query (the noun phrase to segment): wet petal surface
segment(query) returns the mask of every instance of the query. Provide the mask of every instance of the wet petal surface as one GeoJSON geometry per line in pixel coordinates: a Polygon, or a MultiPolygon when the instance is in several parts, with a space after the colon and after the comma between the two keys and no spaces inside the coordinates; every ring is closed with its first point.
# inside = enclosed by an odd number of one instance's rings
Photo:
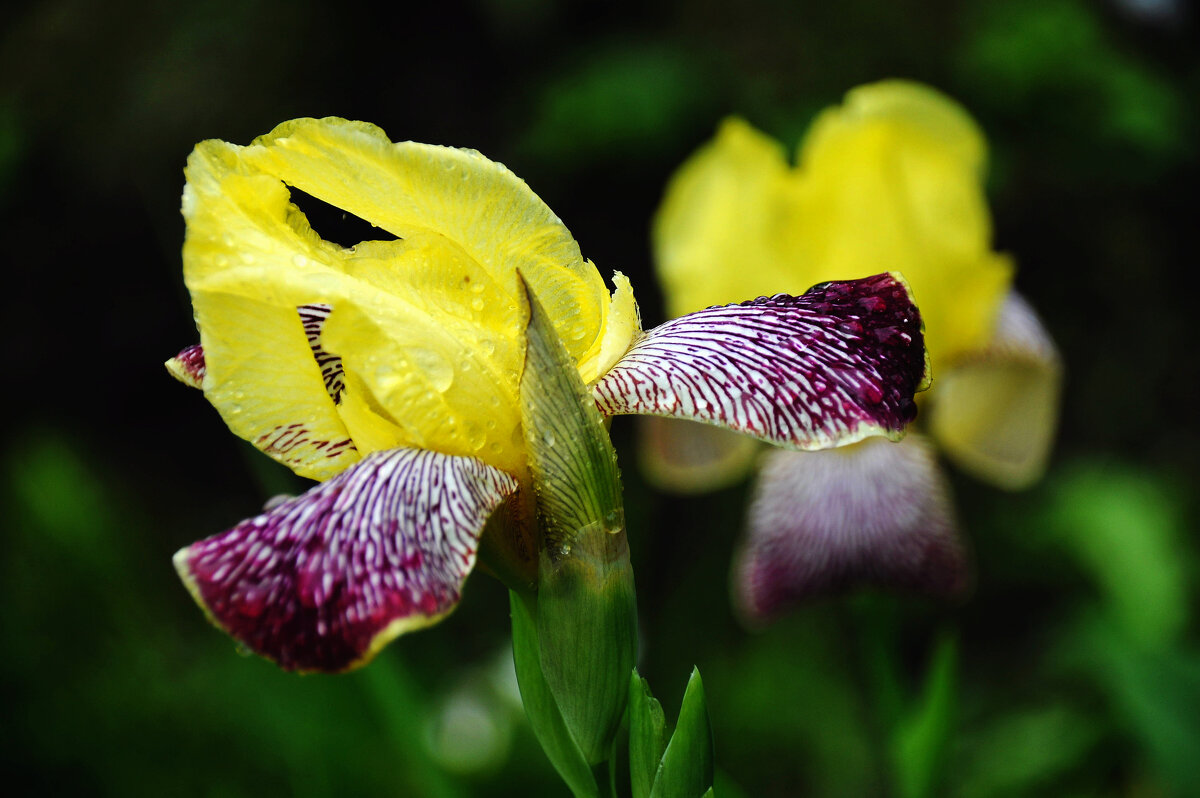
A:
{"type": "Polygon", "coordinates": [[[894,274],[882,274],[860,280],[821,284],[800,297],[778,295],[736,305],[716,307],[675,319],[647,333],[592,390],[602,412],[609,415],[637,413],[687,419],[721,426],[790,448],[819,449],[853,442],[878,433],[898,438],[917,411],[912,395],[926,386],[928,376],[920,317],[905,284],[894,274]]]}

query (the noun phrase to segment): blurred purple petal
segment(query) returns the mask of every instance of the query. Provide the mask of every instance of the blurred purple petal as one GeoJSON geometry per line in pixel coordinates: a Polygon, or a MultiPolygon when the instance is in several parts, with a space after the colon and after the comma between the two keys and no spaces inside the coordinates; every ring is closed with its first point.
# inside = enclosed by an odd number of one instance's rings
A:
{"type": "Polygon", "coordinates": [[[647,333],[592,389],[601,411],[608,415],[637,413],[688,419],[721,426],[791,448],[818,449],[853,442],[878,433],[898,438],[917,411],[912,395],[927,384],[927,366],[920,317],[905,284],[894,275],[882,274],[859,280],[820,284],[799,297],[780,294],[735,305],[711,308],[672,320],[647,333]]]}
{"type": "Polygon", "coordinates": [[[748,535],[735,570],[736,597],[745,619],[759,623],[804,599],[863,586],[922,592],[944,597],[960,593],[967,584],[967,564],[946,482],[929,443],[917,434],[897,443],[875,438],[843,449],[815,453],[773,452],[765,459],[750,511],[748,535]]]}
{"type": "Polygon", "coordinates": [[[174,563],[185,583],[216,625],[254,651],[289,669],[308,671],[339,671],[362,665],[397,634],[428,625],[451,611],[458,602],[462,583],[474,565],[479,537],[491,513],[518,488],[515,479],[474,459],[408,449],[375,452],[333,478],[226,531],[177,552],[174,563]]]}

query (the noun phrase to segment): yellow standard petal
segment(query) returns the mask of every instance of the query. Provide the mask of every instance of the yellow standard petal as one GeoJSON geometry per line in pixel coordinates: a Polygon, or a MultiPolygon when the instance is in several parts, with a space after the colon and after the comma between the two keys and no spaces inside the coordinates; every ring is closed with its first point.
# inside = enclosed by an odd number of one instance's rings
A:
{"type": "Polygon", "coordinates": [[[337,119],[287,122],[246,148],[210,140],[199,145],[189,160],[183,210],[188,223],[184,265],[208,366],[204,389],[233,430],[305,475],[323,479],[373,450],[407,446],[475,457],[517,475],[523,474],[524,454],[516,400],[528,310],[517,280],[518,269],[544,306],[566,348],[590,382],[627,349],[637,330],[635,305],[627,281],[618,275],[613,297],[560,221],[519,178],[473,151],[389,141],[378,127],[337,119]],[[387,230],[401,240],[367,241],[345,248],[322,239],[290,198],[292,186],[387,230]],[[327,388],[296,308],[314,303],[331,308],[319,327],[319,352],[336,357],[340,391],[327,388]],[[283,457],[262,443],[271,431],[300,424],[308,435],[283,457]],[[342,461],[323,461],[325,439],[348,442],[342,461]]]}

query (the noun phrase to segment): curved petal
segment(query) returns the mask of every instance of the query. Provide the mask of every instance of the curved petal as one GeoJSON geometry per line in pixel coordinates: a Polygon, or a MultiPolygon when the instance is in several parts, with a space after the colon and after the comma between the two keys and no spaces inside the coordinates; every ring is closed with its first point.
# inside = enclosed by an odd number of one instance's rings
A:
{"type": "Polygon", "coordinates": [[[458,602],[463,581],[474,565],[478,540],[491,514],[518,488],[515,479],[476,460],[408,449],[375,453],[299,497],[289,499],[223,533],[191,545],[175,554],[175,565],[186,585],[213,622],[247,647],[292,671],[342,671],[362,665],[398,634],[432,624],[450,612],[458,602]]]}
{"type": "Polygon", "coordinates": [[[1063,366],[1057,348],[1030,305],[1013,291],[1003,306],[994,337],[987,347],[964,357],[938,375],[937,390],[931,393],[930,430],[945,452],[958,465],[978,477],[1003,488],[1015,489],[1029,486],[1043,475],[1057,425],[1063,366]]]}
{"type": "Polygon", "coordinates": [[[743,479],[753,466],[762,447],[760,443],[748,436],[715,426],[678,419],[650,416],[638,418],[638,446],[639,464],[648,481],[661,489],[683,494],[703,493],[732,485],[743,479]]]}
{"type": "Polygon", "coordinates": [[[928,375],[919,314],[901,278],[892,273],[859,280],[822,284],[800,297],[783,295],[709,309],[670,321],[646,334],[593,389],[599,408],[607,415],[636,413],[688,419],[718,425],[790,448],[817,449],[850,443],[878,433],[897,439],[916,414],[913,394],[927,385],[928,375]]]}
{"type": "Polygon", "coordinates": [[[957,525],[945,478],[928,443],[920,435],[910,435],[899,443],[873,439],[842,449],[816,453],[772,452],[765,460],[750,510],[747,537],[734,569],[735,599],[744,618],[751,623],[765,621],[800,600],[856,587],[873,586],[951,596],[964,590],[967,580],[966,556],[957,534],[957,525]]]}

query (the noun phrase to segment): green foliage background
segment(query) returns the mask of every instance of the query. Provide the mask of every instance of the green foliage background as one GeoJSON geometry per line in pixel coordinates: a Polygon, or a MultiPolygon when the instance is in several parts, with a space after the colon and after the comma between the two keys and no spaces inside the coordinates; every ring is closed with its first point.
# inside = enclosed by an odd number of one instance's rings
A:
{"type": "Polygon", "coordinates": [[[653,493],[637,475],[630,425],[617,421],[644,647],[639,667],[671,715],[693,662],[703,673],[716,735],[719,796],[1200,796],[1200,647],[1197,620],[1200,357],[1196,357],[1195,218],[1200,22],[1187,2],[1031,0],[889,2],[448,0],[425,5],[267,0],[44,0],[8,3],[0,13],[0,221],[9,289],[4,307],[6,413],[0,551],[0,760],[8,781],[44,795],[337,795],[482,796],[564,794],[524,722],[507,654],[508,598],[497,583],[477,577],[451,620],[396,643],[369,668],[344,678],[296,677],[244,656],[205,623],[170,568],[172,551],[256,511],[266,496],[304,487],[228,434],[201,396],[170,380],[160,363],[195,339],[180,271],[182,163],[196,140],[213,137],[244,143],[288,117],[332,114],[378,122],[395,138],[474,147],[514,168],[563,218],[599,268],[631,274],[648,325],[662,320],[648,257],[647,226],[669,173],[733,111],[785,140],[797,141],[813,113],[859,83],[896,75],[926,81],[960,99],[982,123],[994,146],[990,188],[998,246],[1017,255],[1019,288],[1035,303],[1064,352],[1068,373],[1059,446],[1048,479],[1028,492],[1007,495],[956,477],[956,493],[977,561],[974,594],[960,606],[876,595],[821,601],[758,633],[740,629],[728,607],[728,561],[740,528],[746,487],[685,501],[653,493]]]}

